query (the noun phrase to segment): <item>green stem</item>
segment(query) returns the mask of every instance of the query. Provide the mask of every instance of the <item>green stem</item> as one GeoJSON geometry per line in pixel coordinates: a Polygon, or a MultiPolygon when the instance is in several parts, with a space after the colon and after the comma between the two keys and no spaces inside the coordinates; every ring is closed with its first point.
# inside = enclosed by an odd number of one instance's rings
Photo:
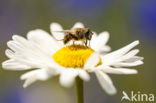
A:
{"type": "Polygon", "coordinates": [[[78,77],[76,77],[76,89],[77,99],[77,103],[83,103],[83,80],[82,80],[78,77]]]}

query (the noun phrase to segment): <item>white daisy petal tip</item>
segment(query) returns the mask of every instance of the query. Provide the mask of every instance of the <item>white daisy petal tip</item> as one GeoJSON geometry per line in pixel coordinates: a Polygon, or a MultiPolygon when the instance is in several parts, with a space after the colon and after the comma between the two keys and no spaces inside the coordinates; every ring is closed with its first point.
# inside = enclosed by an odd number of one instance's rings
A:
{"type": "Polygon", "coordinates": [[[50,30],[53,35],[55,39],[60,40],[64,38],[64,33],[58,31],[63,31],[63,29],[61,25],[57,23],[54,22],[50,24],[50,30]]]}
{"type": "Polygon", "coordinates": [[[114,95],[118,92],[117,91],[115,87],[114,88],[107,90],[105,90],[108,95],[114,95]]]}
{"type": "Polygon", "coordinates": [[[134,69],[130,69],[120,68],[122,69],[118,68],[114,68],[114,70],[113,68],[111,72],[108,71],[108,73],[121,74],[127,74],[125,75],[130,74],[137,74],[138,72],[138,71],[134,69]]]}
{"type": "Polygon", "coordinates": [[[144,60],[144,57],[139,57],[141,61],[144,60]]]}
{"type": "Polygon", "coordinates": [[[24,83],[23,86],[23,88],[27,88],[28,86],[28,85],[24,83]]]}
{"type": "Polygon", "coordinates": [[[30,39],[31,39],[38,36],[39,37],[40,36],[44,36],[44,34],[48,35],[49,34],[45,31],[41,29],[34,29],[36,30],[32,30],[27,33],[27,38],[30,39]]]}
{"type": "Polygon", "coordinates": [[[60,76],[59,79],[60,83],[63,87],[67,87],[68,88],[72,86],[74,82],[76,77],[77,77],[78,74],[79,73],[75,71],[77,70],[71,69],[69,70],[63,70],[61,74],[60,72],[60,76]]]}
{"type": "Polygon", "coordinates": [[[87,81],[91,80],[90,79],[90,77],[88,73],[84,70],[80,70],[79,72],[79,76],[82,80],[87,81]]]}
{"type": "Polygon", "coordinates": [[[143,62],[144,58],[144,57],[137,56],[134,56],[128,60],[131,61],[139,61],[143,62]]]}
{"type": "Polygon", "coordinates": [[[117,91],[112,82],[112,81],[108,75],[103,72],[99,70],[98,69],[95,73],[98,80],[103,90],[107,92],[106,93],[110,94],[108,95],[113,95],[117,93],[117,91]]]}
{"type": "Polygon", "coordinates": [[[27,70],[31,68],[32,67],[22,64],[21,64],[11,59],[12,60],[9,60],[2,62],[2,68],[5,70],[11,70],[16,71],[27,70]]]}
{"type": "Polygon", "coordinates": [[[72,28],[84,28],[85,27],[83,23],[81,22],[76,22],[72,28]]]}
{"type": "Polygon", "coordinates": [[[6,49],[5,51],[5,55],[9,58],[12,58],[14,54],[10,49],[6,49]]]}
{"type": "MultiPolygon", "coordinates": [[[[144,62],[142,61],[138,61],[139,66],[140,65],[144,64],[144,62]]],[[[142,57],[142,59],[143,59],[143,58],[142,57]]]]}
{"type": "Polygon", "coordinates": [[[68,88],[72,87],[73,84],[75,80],[68,81],[62,80],[60,80],[60,84],[64,87],[68,88]]]}
{"type": "Polygon", "coordinates": [[[139,40],[137,40],[131,43],[134,45],[137,45],[141,42],[139,40]]]}
{"type": "Polygon", "coordinates": [[[12,38],[13,40],[17,40],[20,36],[16,34],[13,34],[12,38]]]}
{"type": "Polygon", "coordinates": [[[20,79],[23,80],[25,80],[23,87],[25,87],[23,88],[27,87],[33,83],[38,80],[43,81],[47,80],[50,76],[51,78],[51,75],[47,73],[46,69],[40,69],[38,70],[34,70],[26,73],[22,75],[21,75],[20,79]]]}
{"type": "Polygon", "coordinates": [[[136,46],[140,43],[139,40],[137,40],[124,47],[122,48],[127,48],[128,51],[136,46]]]}
{"type": "Polygon", "coordinates": [[[51,31],[56,30],[62,30],[62,26],[58,23],[56,22],[54,22],[50,24],[50,29],[51,31]]]}
{"type": "Polygon", "coordinates": [[[2,61],[2,68],[5,70],[10,70],[10,68],[8,64],[6,62],[8,61],[4,61],[3,63],[2,61]]]}
{"type": "Polygon", "coordinates": [[[110,35],[108,31],[103,31],[105,32],[102,32],[98,35],[103,35],[107,38],[109,38],[110,35]]]}
{"type": "Polygon", "coordinates": [[[36,80],[32,78],[30,79],[25,80],[24,85],[23,83],[23,88],[27,88],[29,86],[34,82],[36,81],[36,80]]]}
{"type": "Polygon", "coordinates": [[[12,45],[12,40],[10,40],[7,42],[7,46],[10,48],[12,45]]]}
{"type": "Polygon", "coordinates": [[[94,35],[96,36],[93,35],[91,42],[91,46],[95,51],[100,52],[108,52],[110,49],[110,47],[105,44],[108,42],[109,38],[109,33],[107,31],[103,31],[105,32],[101,32],[98,36],[94,35]]]}
{"type": "Polygon", "coordinates": [[[109,39],[109,35],[110,37],[109,32],[105,31],[99,34],[99,36],[103,39],[103,44],[105,45],[109,39]],[[101,35],[102,36],[100,36],[100,35],[101,35]]]}
{"type": "Polygon", "coordinates": [[[134,69],[121,69],[120,73],[121,71],[121,74],[127,74],[125,75],[132,74],[138,74],[138,71],[134,69]]]}
{"type": "Polygon", "coordinates": [[[23,77],[23,74],[20,78],[20,80],[25,80],[27,78],[23,77]]]}
{"type": "Polygon", "coordinates": [[[129,73],[130,74],[138,74],[138,71],[134,69],[134,70],[129,73]]]}

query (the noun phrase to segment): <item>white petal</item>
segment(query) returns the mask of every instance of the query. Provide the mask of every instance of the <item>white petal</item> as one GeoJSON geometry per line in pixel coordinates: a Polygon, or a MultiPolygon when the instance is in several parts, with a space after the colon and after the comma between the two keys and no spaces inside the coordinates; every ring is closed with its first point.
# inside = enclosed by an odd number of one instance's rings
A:
{"type": "Polygon", "coordinates": [[[95,44],[94,43],[96,42],[97,37],[97,33],[93,32],[92,39],[90,40],[90,44],[91,46],[95,44]]]}
{"type": "Polygon", "coordinates": [[[49,77],[47,72],[46,69],[37,69],[39,70],[34,70],[26,73],[21,76],[22,81],[23,80],[28,78],[32,76],[34,76],[40,80],[45,80],[49,77]]]}
{"type": "Polygon", "coordinates": [[[91,54],[91,55],[87,61],[86,62],[84,66],[84,69],[89,69],[93,68],[99,63],[100,59],[100,58],[98,53],[95,53],[91,54]]]}
{"type": "Polygon", "coordinates": [[[140,43],[138,42],[140,41],[135,41],[130,44],[122,48],[111,53],[107,54],[106,55],[102,57],[103,63],[105,63],[105,65],[108,65],[115,61],[116,59],[120,57],[126,53],[131,49],[140,43]]]}
{"type": "MultiPolygon", "coordinates": [[[[13,40],[7,42],[8,47],[12,49],[11,50],[15,51],[13,52],[19,52],[17,53],[21,52],[25,52],[26,49],[31,48],[29,47],[33,45],[29,42],[29,41],[22,37],[17,35],[13,35],[12,39],[13,37],[13,40]]],[[[10,53],[13,54],[16,54],[12,52],[12,53],[10,52],[12,51],[5,51],[8,52],[10,55],[10,53]]]]}
{"type": "Polygon", "coordinates": [[[96,42],[98,41],[96,41],[97,37],[97,33],[93,32],[92,39],[90,41],[90,45],[92,49],[95,43],[96,42]]]}
{"type": "Polygon", "coordinates": [[[17,35],[13,35],[12,37],[13,41],[15,41],[24,46],[27,46],[28,42],[27,41],[24,37],[17,35]]]}
{"type": "Polygon", "coordinates": [[[114,74],[137,74],[138,73],[137,70],[133,69],[127,69],[123,68],[119,69],[121,68],[116,68],[112,69],[108,68],[110,69],[103,69],[104,72],[114,74]]]}
{"type": "Polygon", "coordinates": [[[60,84],[65,87],[71,87],[73,84],[75,80],[75,78],[78,74],[78,72],[77,72],[73,69],[68,69],[70,70],[65,70],[61,73],[60,77],[59,81],[60,79],[60,84]]]}
{"type": "Polygon", "coordinates": [[[31,77],[31,78],[25,80],[24,85],[23,83],[23,88],[26,88],[27,87],[36,81],[36,78],[35,77],[31,77]]]}
{"type": "Polygon", "coordinates": [[[102,65],[100,66],[98,66],[97,69],[101,69],[102,71],[106,73],[117,74],[136,74],[137,72],[138,71],[134,69],[120,68],[115,68],[109,67],[102,65]]]}
{"type": "Polygon", "coordinates": [[[122,60],[126,60],[133,57],[134,56],[139,53],[139,50],[137,49],[133,49],[135,50],[132,50],[120,58],[122,60]]]}
{"type": "Polygon", "coordinates": [[[91,80],[90,79],[90,77],[88,73],[84,70],[80,69],[79,72],[79,76],[82,80],[87,81],[91,80]]]}
{"type": "Polygon", "coordinates": [[[21,76],[21,80],[26,80],[23,86],[24,88],[28,86],[38,80],[43,80],[41,81],[45,80],[49,79],[48,78],[52,76],[52,74],[51,74],[46,70],[48,69],[37,69],[39,70],[34,70],[26,73],[21,76]]]}
{"type": "Polygon", "coordinates": [[[28,32],[27,36],[28,40],[32,41],[32,42],[38,46],[39,48],[48,53],[51,55],[53,54],[51,53],[55,53],[59,48],[60,50],[60,48],[57,42],[55,41],[57,40],[55,40],[46,32],[40,29],[35,29],[37,30],[33,30],[29,32],[28,32]]]}
{"type": "Polygon", "coordinates": [[[6,54],[9,58],[13,59],[16,63],[12,63],[8,65],[8,62],[7,64],[3,64],[6,69],[12,68],[14,69],[16,68],[15,64],[19,64],[21,65],[17,66],[17,69],[26,69],[27,67],[36,68],[47,68],[52,66],[52,57],[51,59],[52,54],[56,51],[55,48],[55,47],[57,44],[55,43],[54,42],[49,34],[42,30],[41,30],[37,29],[39,30],[34,30],[29,32],[28,35],[28,40],[20,36],[14,35],[12,40],[7,43],[9,48],[12,50],[6,50],[6,54]],[[53,44],[55,45],[54,47],[53,44]]]}
{"type": "Polygon", "coordinates": [[[8,41],[7,44],[7,46],[12,50],[16,52],[16,51],[20,51],[22,48],[18,42],[14,41],[10,40],[12,41],[8,41]]]}
{"type": "Polygon", "coordinates": [[[112,95],[116,93],[116,90],[112,82],[112,81],[109,76],[101,71],[97,70],[95,73],[100,84],[104,91],[105,90],[108,94],[112,95]]]}
{"type": "Polygon", "coordinates": [[[14,56],[14,52],[12,50],[8,49],[7,50],[6,48],[5,53],[8,58],[12,58],[14,56]]]}
{"type": "Polygon", "coordinates": [[[109,38],[109,33],[107,32],[104,32],[100,33],[98,37],[97,37],[95,42],[91,45],[94,50],[97,51],[98,51],[102,48],[104,48],[104,47],[107,42],[109,38]]]}
{"type": "Polygon", "coordinates": [[[129,62],[141,61],[145,58],[137,56],[132,56],[134,57],[130,58],[125,61],[126,63],[128,62],[131,63],[129,62]]]}
{"type": "Polygon", "coordinates": [[[19,63],[16,61],[12,59],[5,61],[2,63],[2,67],[7,70],[26,70],[31,69],[31,67],[23,64],[19,63]]]}
{"type": "Polygon", "coordinates": [[[143,62],[141,61],[136,61],[134,62],[129,63],[123,62],[118,62],[120,63],[116,62],[118,63],[114,63],[111,65],[118,67],[128,67],[137,66],[143,64],[143,62]]]}
{"type": "MultiPolygon", "coordinates": [[[[10,45],[17,46],[18,46],[19,50],[18,48],[17,51],[14,52],[22,52],[20,51],[24,52],[22,51],[28,48],[30,48],[31,44],[30,42],[23,37],[18,35],[13,35],[12,38],[14,40],[7,42],[10,43],[8,42],[13,43],[10,45]]],[[[15,49],[13,49],[10,47],[13,51],[15,49]]],[[[9,45],[8,46],[9,48],[9,45]]]]}
{"type": "Polygon", "coordinates": [[[99,50],[101,52],[103,52],[105,53],[111,51],[111,47],[107,45],[106,45],[99,50]]]}
{"type": "Polygon", "coordinates": [[[79,22],[77,22],[77,24],[76,22],[72,28],[84,28],[84,27],[83,23],[79,22]]]}
{"type": "Polygon", "coordinates": [[[50,26],[50,30],[56,40],[62,40],[64,37],[64,33],[58,31],[63,31],[63,29],[61,25],[57,23],[52,23],[50,26]]]}

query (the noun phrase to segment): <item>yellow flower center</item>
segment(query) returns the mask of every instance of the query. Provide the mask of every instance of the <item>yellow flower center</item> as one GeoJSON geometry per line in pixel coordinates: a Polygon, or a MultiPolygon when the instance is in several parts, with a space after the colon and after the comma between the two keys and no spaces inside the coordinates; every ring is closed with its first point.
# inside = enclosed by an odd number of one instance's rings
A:
{"type": "MultiPolygon", "coordinates": [[[[78,68],[79,66],[79,68],[83,67],[85,63],[90,56],[94,51],[94,50],[89,47],[82,45],[70,45],[65,47],[64,47],[59,50],[52,56],[55,62],[62,66],[67,67],[78,68]]],[[[100,61],[101,63],[101,58],[100,61]]]]}

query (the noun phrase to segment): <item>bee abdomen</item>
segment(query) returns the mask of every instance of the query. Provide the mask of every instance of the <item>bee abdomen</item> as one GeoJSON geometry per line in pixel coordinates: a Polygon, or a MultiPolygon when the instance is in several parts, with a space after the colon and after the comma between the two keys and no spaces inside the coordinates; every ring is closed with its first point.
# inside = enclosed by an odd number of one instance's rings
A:
{"type": "Polygon", "coordinates": [[[65,43],[63,44],[66,44],[73,38],[69,35],[66,35],[63,42],[65,43]]]}
{"type": "Polygon", "coordinates": [[[66,39],[62,42],[64,42],[64,44],[66,44],[71,40],[68,39],[66,39]]]}
{"type": "Polygon", "coordinates": [[[73,40],[77,40],[80,39],[76,36],[72,34],[70,34],[68,35],[72,37],[71,38],[75,39],[73,40]]]}

